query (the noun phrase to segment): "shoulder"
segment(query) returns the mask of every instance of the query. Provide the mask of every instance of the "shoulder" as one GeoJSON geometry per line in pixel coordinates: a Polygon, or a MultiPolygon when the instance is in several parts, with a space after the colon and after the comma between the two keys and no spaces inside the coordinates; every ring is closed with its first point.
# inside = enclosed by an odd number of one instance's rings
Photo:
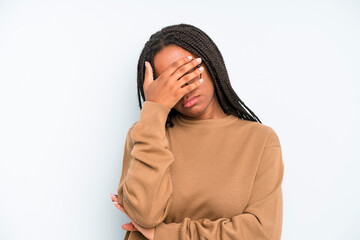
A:
{"type": "Polygon", "coordinates": [[[266,147],[276,146],[280,147],[280,141],[275,129],[268,125],[263,123],[255,122],[257,121],[244,120],[239,118],[236,124],[239,128],[243,129],[242,134],[244,134],[244,133],[248,136],[254,139],[257,139],[258,142],[263,142],[265,148],[266,147]]]}
{"type": "Polygon", "coordinates": [[[258,125],[256,126],[259,130],[257,131],[261,131],[266,138],[265,139],[265,146],[263,147],[280,147],[280,141],[278,136],[275,130],[271,126],[261,123],[256,122],[255,125],[258,125]]]}

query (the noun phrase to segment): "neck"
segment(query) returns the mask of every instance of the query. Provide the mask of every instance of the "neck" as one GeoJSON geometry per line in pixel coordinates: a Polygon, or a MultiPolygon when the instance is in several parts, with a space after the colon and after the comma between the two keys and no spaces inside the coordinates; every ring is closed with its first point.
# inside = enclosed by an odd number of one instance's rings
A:
{"type": "Polygon", "coordinates": [[[210,103],[208,107],[202,115],[191,117],[190,116],[182,115],[183,118],[191,120],[195,120],[214,119],[218,119],[223,118],[229,115],[230,114],[226,114],[222,109],[216,97],[214,97],[212,101],[210,103]]]}

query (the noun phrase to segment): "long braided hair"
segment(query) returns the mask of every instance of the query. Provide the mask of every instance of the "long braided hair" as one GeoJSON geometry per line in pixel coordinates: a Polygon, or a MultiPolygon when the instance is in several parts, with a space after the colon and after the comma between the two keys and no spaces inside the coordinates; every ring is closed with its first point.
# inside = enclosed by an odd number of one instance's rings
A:
{"type": "MultiPolygon", "coordinates": [[[[234,115],[242,119],[262,123],[259,119],[243,102],[237,95],[230,84],[229,78],[222,55],[217,47],[210,37],[204,32],[195,26],[187,24],[180,24],[176,25],[171,25],[163,28],[159,31],[153,34],[145,44],[139,58],[137,70],[137,83],[139,107],[142,109],[141,98],[145,101],[143,86],[145,74],[145,61],[149,61],[153,67],[154,65],[154,56],[165,47],[169,45],[174,44],[194,54],[202,59],[213,82],[216,96],[217,96],[219,103],[225,113],[234,115]]],[[[173,127],[172,117],[179,113],[173,108],[172,108],[168,115],[165,126],[169,125],[173,127]]],[[[154,67],[153,68],[153,76],[155,76],[154,67]]]]}

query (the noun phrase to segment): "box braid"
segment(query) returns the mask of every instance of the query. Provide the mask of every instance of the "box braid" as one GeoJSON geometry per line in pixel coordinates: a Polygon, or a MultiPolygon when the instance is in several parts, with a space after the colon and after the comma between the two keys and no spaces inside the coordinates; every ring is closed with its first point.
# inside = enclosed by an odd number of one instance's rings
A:
{"type": "MultiPolygon", "coordinates": [[[[257,116],[249,109],[237,95],[230,84],[228,73],[222,56],[219,50],[215,44],[205,32],[194,26],[187,24],[179,24],[177,25],[171,25],[163,28],[159,31],[153,34],[145,44],[139,58],[137,70],[137,83],[139,107],[142,109],[141,98],[145,101],[145,97],[143,87],[143,83],[145,75],[145,61],[150,62],[152,66],[154,66],[154,57],[160,50],[169,45],[176,45],[194,54],[198,57],[202,58],[202,64],[205,64],[214,85],[215,93],[218,99],[220,105],[225,113],[234,115],[245,120],[261,122],[257,116]]],[[[174,115],[179,114],[174,108],[172,108],[167,118],[166,125],[175,126],[171,120],[174,115]]],[[[153,68],[153,75],[155,80],[155,72],[153,68]]]]}

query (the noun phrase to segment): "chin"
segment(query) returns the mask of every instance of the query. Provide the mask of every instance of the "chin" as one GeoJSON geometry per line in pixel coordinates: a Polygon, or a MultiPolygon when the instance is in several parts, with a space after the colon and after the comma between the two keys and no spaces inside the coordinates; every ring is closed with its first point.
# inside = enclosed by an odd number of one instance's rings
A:
{"type": "Polygon", "coordinates": [[[199,104],[196,104],[192,106],[187,108],[181,105],[180,106],[179,108],[176,108],[176,112],[177,111],[182,114],[191,117],[195,117],[200,115],[204,112],[204,108],[199,104]]]}

